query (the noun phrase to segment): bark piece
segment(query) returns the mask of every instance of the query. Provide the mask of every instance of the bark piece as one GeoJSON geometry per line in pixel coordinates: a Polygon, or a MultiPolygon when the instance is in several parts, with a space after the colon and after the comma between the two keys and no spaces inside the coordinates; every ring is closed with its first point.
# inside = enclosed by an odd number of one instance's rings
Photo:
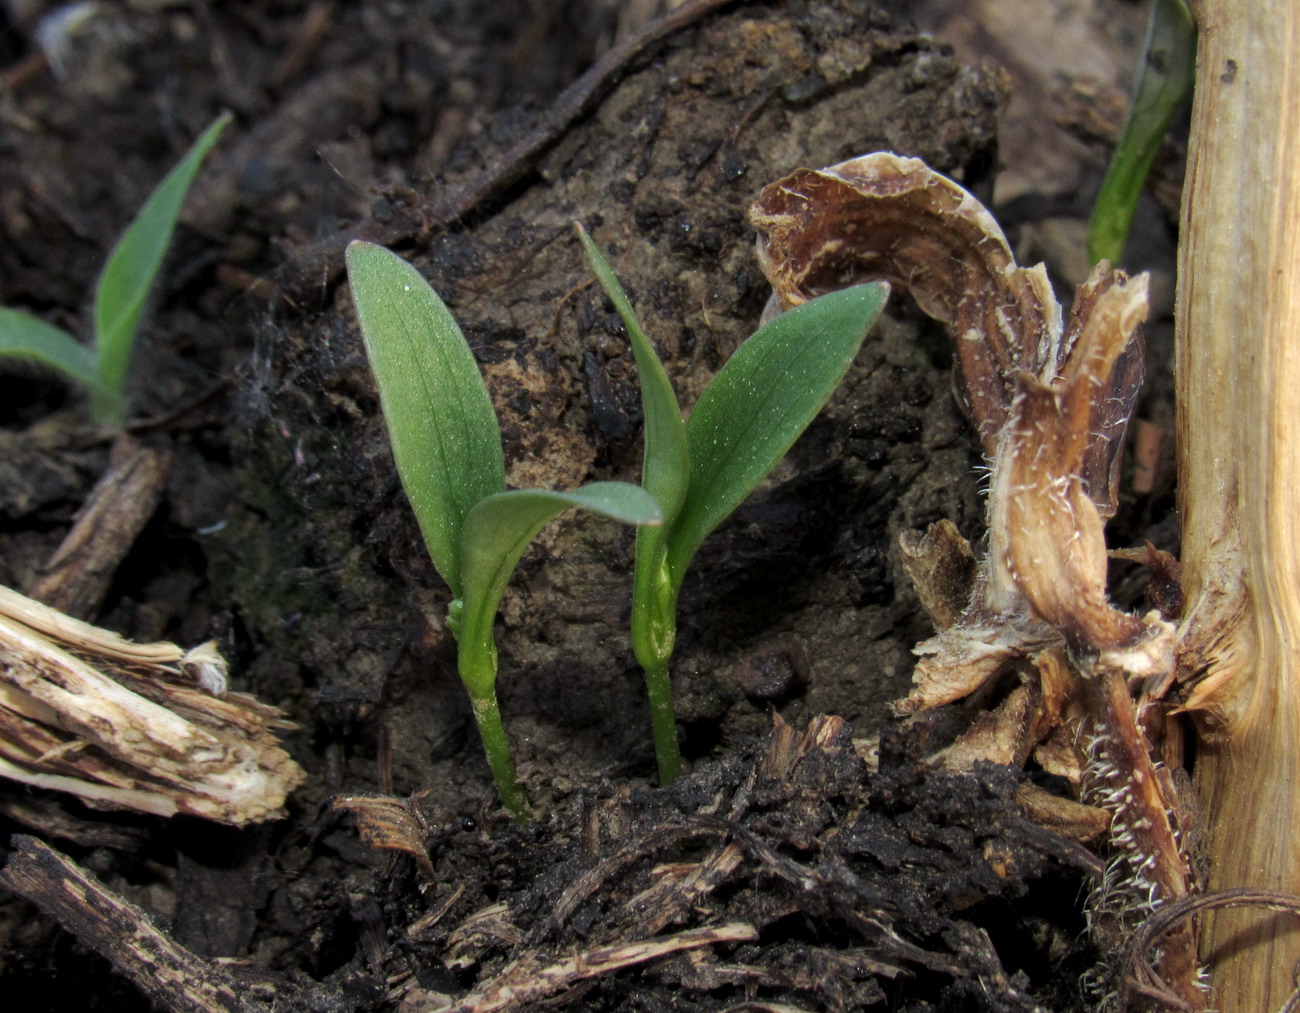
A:
{"type": "Polygon", "coordinates": [[[61,853],[31,837],[22,834],[14,837],[15,852],[0,874],[0,879],[8,888],[33,903],[105,958],[154,1002],[164,1009],[184,1013],[262,1013],[270,1008],[275,995],[264,991],[260,998],[247,982],[238,981],[224,969],[179,946],[155,925],[144,911],[115,894],[61,853]]]}
{"type": "Polygon", "coordinates": [[[113,461],[89,494],[68,534],[43,568],[43,575],[30,590],[31,597],[76,618],[89,619],[97,613],[118,566],[153,513],[161,497],[170,463],[169,456],[139,445],[123,436],[114,447],[113,461]]]}

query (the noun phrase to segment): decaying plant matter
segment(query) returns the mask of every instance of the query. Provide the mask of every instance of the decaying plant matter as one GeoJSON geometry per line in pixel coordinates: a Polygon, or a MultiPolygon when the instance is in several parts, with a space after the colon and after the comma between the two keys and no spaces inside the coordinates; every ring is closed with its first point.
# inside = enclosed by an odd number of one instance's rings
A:
{"type": "MultiPolygon", "coordinates": [[[[998,225],[969,193],[916,160],[878,152],[821,171],[801,170],[765,188],[750,215],[760,231],[759,257],[782,310],[840,286],[880,278],[906,288],[925,312],[946,324],[956,345],[958,386],[990,460],[987,550],[978,564],[954,527],[944,523],[904,540],[904,558],[939,632],[919,647],[914,690],[896,707],[908,715],[1006,685],[1000,704],[949,747],[942,760],[956,767],[984,758],[1006,763],[1034,762],[1076,784],[1081,801],[1109,813],[1109,866],[1088,904],[1091,925],[1102,951],[1122,947],[1125,934],[1154,907],[1186,896],[1196,888],[1184,848],[1186,808],[1171,770],[1181,770],[1180,740],[1163,700],[1172,683],[1175,626],[1157,611],[1135,616],[1110,606],[1103,525],[1115,512],[1120,449],[1143,369],[1140,327],[1147,313],[1147,282],[1100,263],[1077,293],[1065,324],[1043,267],[1018,268],[998,225]]],[[[1163,937],[1157,972],[1188,1009],[1204,1008],[1192,928],[1187,924],[1163,937]]]]}
{"type": "Polygon", "coordinates": [[[278,817],[287,794],[304,780],[304,772],[277,743],[274,729],[287,727],[279,711],[244,694],[226,693],[226,665],[211,642],[187,652],[171,643],[135,644],[0,586],[0,776],[29,785],[72,793],[92,805],[168,816],[185,813],[237,826],[278,817]]]}

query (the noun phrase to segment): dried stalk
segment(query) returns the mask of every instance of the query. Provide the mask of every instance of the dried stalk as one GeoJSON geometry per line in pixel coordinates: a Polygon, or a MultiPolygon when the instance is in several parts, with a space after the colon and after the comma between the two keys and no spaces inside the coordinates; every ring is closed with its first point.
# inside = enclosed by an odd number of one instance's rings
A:
{"type": "Polygon", "coordinates": [[[276,741],[275,729],[287,727],[279,711],[243,694],[225,693],[225,664],[212,643],[187,652],[170,643],[135,644],[0,586],[0,776],[28,785],[72,793],[93,806],[125,809],[165,816],[187,813],[237,826],[277,817],[289,791],[302,782],[305,774],[276,741]]]}
{"type": "MultiPolygon", "coordinates": [[[[970,552],[950,524],[903,540],[904,559],[939,632],[919,647],[912,694],[897,708],[908,714],[954,701],[998,682],[1019,681],[992,713],[980,716],[939,760],[957,766],[982,757],[1004,763],[1037,762],[1077,783],[1082,801],[1109,815],[1106,872],[1089,902],[1090,925],[1103,951],[1118,952],[1130,931],[1154,909],[1187,896],[1197,888],[1184,849],[1183,807],[1174,778],[1167,769],[1164,695],[1173,682],[1175,626],[1157,612],[1133,616],[1110,606],[1103,525],[1115,510],[1120,449],[1141,378],[1140,326],[1147,313],[1145,276],[1131,279],[1102,262],[1078,290],[1065,325],[1042,266],[1018,268],[999,227],[973,197],[916,160],[878,152],[820,171],[800,170],[764,189],[750,215],[760,232],[759,258],[781,308],[853,282],[882,278],[908,289],[923,310],[946,324],[956,345],[959,386],[990,461],[988,553],[978,562],[972,587],[960,588],[970,552]]],[[[1203,1009],[1192,926],[1183,923],[1162,940],[1158,970],[1187,1010],[1203,1009]]],[[[1118,981],[1099,980],[1100,990],[1115,993],[1118,981]]]]}
{"type": "Polygon", "coordinates": [[[239,979],[228,966],[204,958],[178,944],[152,922],[145,912],[108,888],[66,856],[33,837],[17,834],[12,841],[13,853],[0,874],[0,884],[39,907],[108,961],[153,1001],[148,1006],[173,1013],[263,1013],[276,1008],[305,1008],[297,994],[276,994],[275,988],[239,979]]]}
{"type": "MultiPolygon", "coordinates": [[[[1211,887],[1300,893],[1300,529],[1300,244],[1300,9],[1293,0],[1205,0],[1198,6],[1199,54],[1179,262],[1177,371],[1183,586],[1188,605],[1179,652],[1179,674],[1189,685],[1188,708],[1197,712],[1201,734],[1195,777],[1206,814],[1211,887]]],[[[1213,1002],[1222,1013],[1259,1013],[1278,1009],[1292,992],[1292,969],[1300,959],[1300,917],[1233,908],[1208,915],[1201,952],[1214,968],[1213,1002]]]]}

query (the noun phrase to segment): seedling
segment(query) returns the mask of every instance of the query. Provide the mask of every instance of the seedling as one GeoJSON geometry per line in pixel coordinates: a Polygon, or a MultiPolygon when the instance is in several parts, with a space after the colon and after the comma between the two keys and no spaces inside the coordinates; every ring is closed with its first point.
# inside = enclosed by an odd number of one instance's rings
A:
{"type": "Polygon", "coordinates": [[[547,522],[570,507],[581,507],[628,524],[657,526],[664,515],[653,497],[642,487],[622,482],[595,482],[568,493],[542,490],[507,490],[499,423],[474,357],[448,308],[416,270],[392,252],[370,243],[352,242],[345,255],[352,292],[400,476],[435,567],[453,592],[447,623],[458,643],[458,670],[468,692],[492,773],[504,806],[519,819],[526,815],[526,800],[516,776],[495,693],[498,662],[492,627],[506,583],[527,546],[547,522]]]}
{"type": "Polygon", "coordinates": [[[55,368],[90,391],[92,414],[96,421],[120,428],[126,412],[125,386],[127,371],[144,304],[164,259],[181,207],[199,167],[232,117],[225,113],[208,126],[181,160],[155,189],[113,249],[97,282],[94,300],[94,347],[80,343],[70,334],[24,312],[0,307],[0,355],[24,358],[55,368]]]}
{"type": "Polygon", "coordinates": [[[1196,60],[1196,32],[1186,0],[1154,0],[1128,117],[1089,218],[1087,245],[1091,262],[1118,262],[1123,253],[1139,197],[1153,161],[1176,113],[1191,94],[1196,60]]]}
{"type": "Polygon", "coordinates": [[[639,529],[637,536],[632,615],[632,636],[635,656],[645,672],[660,781],[666,784],[678,774],[681,766],[669,672],[675,642],[677,601],[688,566],[703,541],[766,477],[816,416],[846,372],[887,298],[889,286],[877,283],[858,286],[812,300],[775,318],[741,344],[702,394],[688,421],[684,422],[672,385],[611,267],[580,225],[579,236],[602,286],[624,322],[637,364],[645,418],[642,486],[661,504],[663,524],[639,529]]]}

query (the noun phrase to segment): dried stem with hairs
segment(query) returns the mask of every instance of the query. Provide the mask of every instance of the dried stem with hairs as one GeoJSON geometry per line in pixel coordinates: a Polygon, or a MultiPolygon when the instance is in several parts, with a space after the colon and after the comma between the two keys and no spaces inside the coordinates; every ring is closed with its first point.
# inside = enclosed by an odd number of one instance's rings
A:
{"type": "MultiPolygon", "coordinates": [[[[1015,684],[992,715],[978,721],[938,759],[955,766],[982,759],[1022,763],[1031,758],[1076,783],[1081,801],[1109,813],[1109,866],[1089,902],[1090,925],[1102,950],[1119,953],[1124,939],[1155,907],[1188,896],[1196,888],[1183,844],[1186,808],[1170,766],[1182,766],[1165,699],[1173,681],[1175,626],[1155,610],[1138,616],[1112,608],[1106,592],[1107,552],[1102,529],[1116,509],[1120,449],[1142,376],[1140,326],[1147,314],[1147,282],[1100,263],[1077,293],[1066,324],[1042,267],[1018,268],[998,225],[969,193],[916,160],[878,152],[821,171],[801,170],[765,188],[750,214],[760,233],[759,256],[781,309],[847,284],[881,277],[908,290],[923,310],[946,325],[956,345],[957,384],[990,461],[988,548],[968,586],[953,578],[971,552],[950,524],[904,539],[904,559],[939,632],[920,646],[912,693],[896,707],[907,715],[955,701],[1005,678],[1015,684]]],[[[1191,1009],[1204,1008],[1192,928],[1184,923],[1164,936],[1158,960],[1161,976],[1191,1009]]]]}

